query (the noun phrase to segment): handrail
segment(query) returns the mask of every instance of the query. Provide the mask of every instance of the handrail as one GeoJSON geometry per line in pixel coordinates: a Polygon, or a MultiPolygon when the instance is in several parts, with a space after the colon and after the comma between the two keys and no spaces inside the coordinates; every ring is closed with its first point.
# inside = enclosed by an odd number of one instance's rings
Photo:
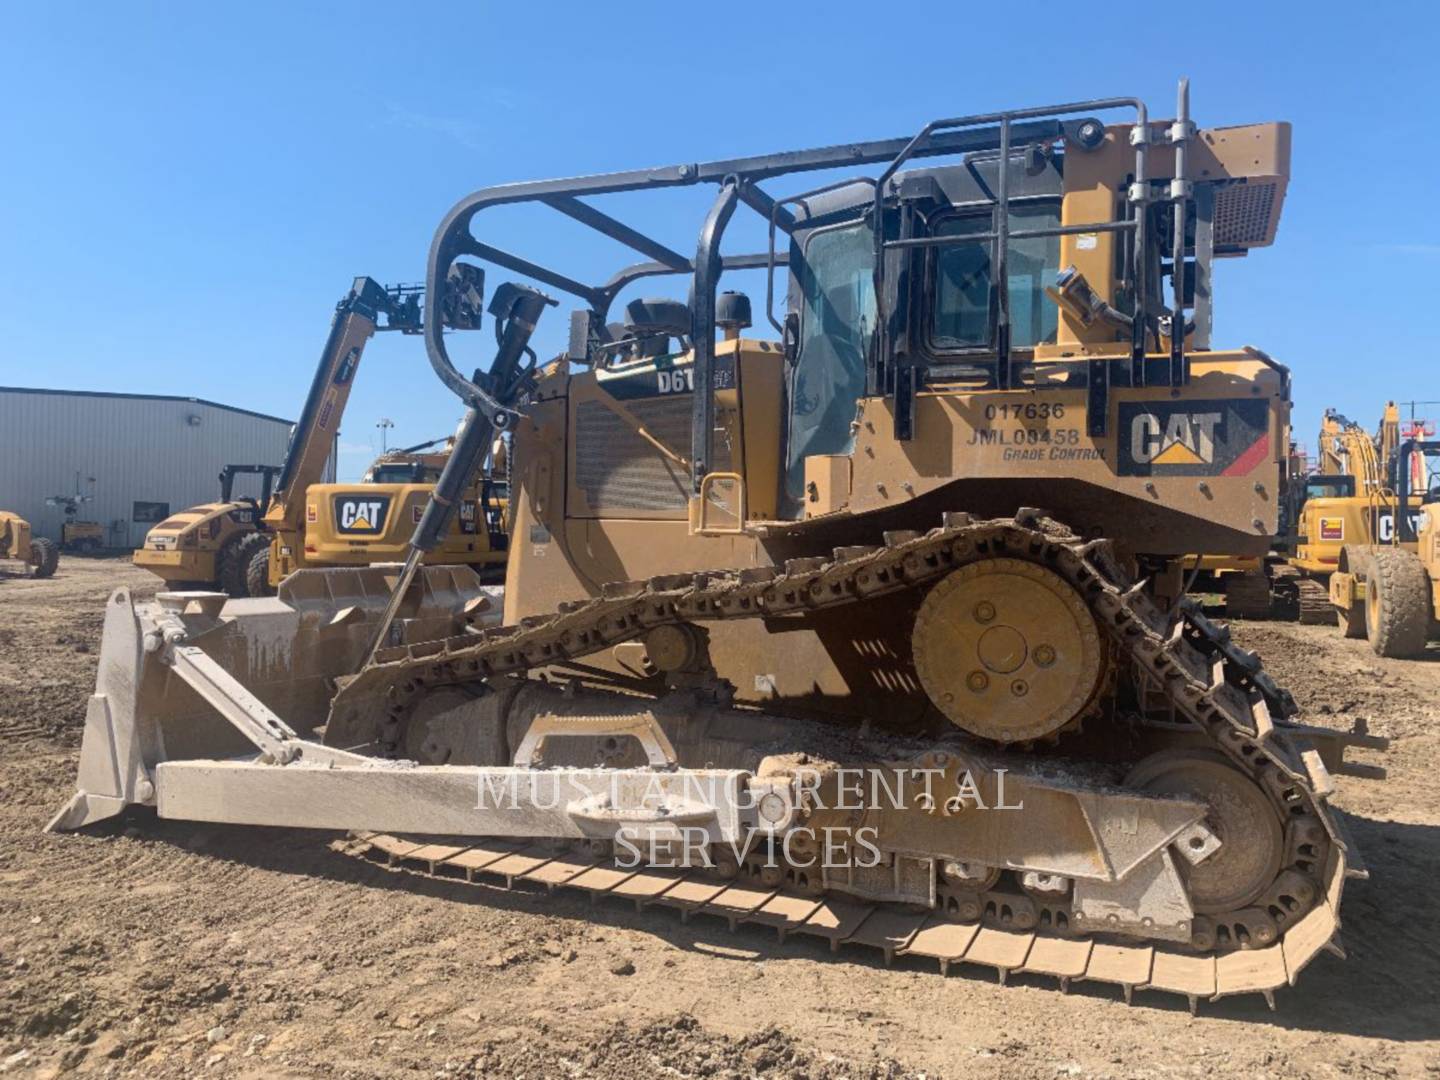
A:
{"type": "MultiPolygon", "coordinates": [[[[478,191],[458,201],[444,217],[432,241],[427,262],[424,329],[427,359],[446,387],[505,429],[516,419],[510,407],[461,374],[449,356],[440,317],[447,275],[457,259],[468,256],[500,265],[582,299],[594,313],[603,313],[626,282],[655,273],[692,273],[692,292],[700,307],[691,338],[700,346],[714,335],[713,306],[704,301],[720,271],[733,265],[723,258],[715,270],[688,261],[674,249],[588,204],[585,197],[705,183],[734,187],[736,199],[769,220],[770,242],[765,261],[767,320],[782,332],[773,315],[776,228],[792,231],[795,223],[782,209],[795,199],[776,200],[758,186],[761,180],[801,172],[883,164],[879,179],[854,178],[809,194],[860,182],[874,186],[877,332],[882,354],[893,329],[886,310],[885,251],[930,245],[925,237],[887,241],[882,223],[887,189],[906,163],[919,158],[999,151],[1000,161],[993,230],[979,239],[992,243],[994,268],[1000,289],[995,317],[996,385],[1012,385],[1008,257],[1010,240],[1103,231],[1130,236],[1127,274],[1133,311],[1129,383],[1141,387],[1147,379],[1146,354],[1155,307],[1150,300],[1146,206],[1151,200],[1147,150],[1154,140],[1144,102],[1135,97],[1114,97],[932,120],[911,137],[840,145],[719,161],[497,186],[478,191]],[[1010,166],[1011,148],[1103,134],[1101,122],[1081,115],[1117,109],[1134,112],[1129,141],[1136,159],[1125,201],[1131,212],[1125,220],[1043,230],[1010,230],[1010,166]],[[523,202],[540,203],[651,258],[602,285],[593,285],[482,242],[470,232],[475,217],[487,208],[523,202]]],[[[1180,83],[1179,117],[1167,133],[1176,148],[1177,169],[1168,194],[1173,207],[1172,278],[1176,294],[1168,319],[1177,326],[1171,337],[1170,383],[1185,380],[1185,226],[1191,195],[1185,144],[1193,130],[1188,118],[1188,83],[1180,83]]],[[[1092,431],[1103,431],[1111,360],[1090,358],[1092,431]]],[[[711,382],[704,356],[697,356],[697,391],[703,397],[711,382]]],[[[692,483],[698,484],[707,454],[692,454],[692,483]]],[[[711,239],[716,250],[725,222],[719,221],[711,239]]]]}
{"type": "MultiPolygon", "coordinates": [[[[502,205],[537,201],[645,254],[665,255],[658,263],[673,273],[679,268],[670,248],[580,201],[587,196],[709,183],[722,184],[732,176],[741,183],[740,199],[752,208],[769,205],[769,198],[755,186],[762,179],[801,172],[876,164],[893,160],[912,140],[898,138],[704,163],[687,163],[642,170],[500,185],[481,189],[456,202],[438,226],[427,257],[424,333],[428,361],[444,385],[468,404],[503,418],[501,427],[511,419],[503,407],[457,369],[448,354],[440,316],[446,277],[453,262],[466,255],[501,265],[577,297],[596,307],[607,306],[614,296],[613,283],[592,287],[558,271],[482,243],[469,232],[472,221],[481,211],[502,205]]],[[[994,148],[994,132],[983,129],[943,134],[908,152],[907,157],[953,155],[994,148]]],[[[1035,121],[1016,129],[1016,134],[1033,143],[1065,135],[1058,122],[1035,121]]]]}
{"type": "Polygon", "coordinates": [[[710,467],[714,420],[713,366],[715,349],[714,330],[717,285],[722,269],[719,247],[721,238],[739,200],[740,179],[732,178],[725,181],[705,220],[697,247],[691,313],[691,340],[693,359],[691,478],[694,491],[699,492],[703,479],[710,467]]]}
{"type": "MultiPolygon", "coordinates": [[[[1134,223],[1137,250],[1144,251],[1145,233],[1143,203],[1148,197],[1145,162],[1149,139],[1147,106],[1137,98],[1113,98],[1063,104],[1058,106],[980,114],[930,122],[906,144],[877,179],[874,200],[874,217],[877,224],[875,243],[875,291],[877,299],[877,328],[888,327],[884,288],[886,244],[878,224],[882,219],[885,188],[906,162],[922,151],[927,141],[940,131],[990,124],[999,124],[999,163],[994,215],[996,224],[992,233],[994,272],[991,277],[999,283],[996,330],[996,387],[1007,390],[1011,384],[1008,266],[1008,242],[1010,238],[1008,174],[1013,125],[1016,121],[1038,117],[1056,118],[1088,112],[1131,107],[1137,116],[1131,140],[1136,150],[1135,182],[1129,192],[1130,201],[1143,206],[1134,223]]],[[[1145,318],[1146,314],[1144,272],[1135,274],[1136,314],[1132,351],[1132,377],[1144,380],[1145,318]]],[[[1030,236],[1063,235],[1045,230],[1028,230],[1030,236]]]]}
{"type": "Polygon", "coordinates": [[[1440,441],[1418,440],[1411,438],[1401,443],[1397,451],[1397,505],[1394,535],[1398,543],[1418,543],[1418,535],[1410,519],[1409,504],[1411,496],[1410,487],[1410,459],[1414,453],[1440,453],[1440,441]]]}
{"type": "Polygon", "coordinates": [[[694,519],[694,532],[699,535],[713,536],[720,535],[735,535],[743,532],[748,518],[747,494],[744,477],[740,473],[729,471],[707,473],[700,482],[696,496],[696,509],[694,519]],[[736,495],[734,513],[735,527],[712,526],[708,520],[709,491],[719,480],[733,484],[736,495]]]}

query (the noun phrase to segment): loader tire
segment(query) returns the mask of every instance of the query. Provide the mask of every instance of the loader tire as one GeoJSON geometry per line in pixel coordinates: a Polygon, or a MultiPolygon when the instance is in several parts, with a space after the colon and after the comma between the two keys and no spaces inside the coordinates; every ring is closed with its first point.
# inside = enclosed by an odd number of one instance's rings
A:
{"type": "Polygon", "coordinates": [[[41,537],[31,539],[31,550],[30,563],[33,569],[32,576],[36,578],[48,578],[53,576],[58,566],[60,552],[58,546],[52,541],[46,538],[41,537]]]}
{"type": "Polygon", "coordinates": [[[275,595],[275,591],[269,582],[269,543],[263,549],[254,553],[246,569],[246,583],[247,595],[254,597],[263,597],[275,595]]]}
{"type": "Polygon", "coordinates": [[[221,551],[217,559],[217,574],[222,591],[235,598],[244,598],[251,595],[248,589],[248,572],[250,563],[257,551],[268,550],[271,538],[267,533],[251,532],[229,541],[221,551]]]}
{"type": "Polygon", "coordinates": [[[1399,548],[1374,548],[1367,562],[1365,611],[1367,636],[1374,651],[1381,656],[1391,658],[1413,658],[1424,652],[1431,614],[1431,585],[1423,565],[1415,554],[1399,548]]]}

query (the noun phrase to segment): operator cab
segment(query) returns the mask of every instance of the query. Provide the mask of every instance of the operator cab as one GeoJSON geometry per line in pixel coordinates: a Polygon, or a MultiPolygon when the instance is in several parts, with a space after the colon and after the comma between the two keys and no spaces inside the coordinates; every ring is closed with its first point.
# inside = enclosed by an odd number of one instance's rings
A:
{"type": "Polygon", "coordinates": [[[1355,476],[1346,474],[1338,475],[1313,475],[1306,478],[1303,498],[1307,501],[1312,498],[1349,498],[1355,495],[1355,476]]]}
{"type": "Polygon", "coordinates": [[[402,484],[433,483],[438,477],[440,469],[421,461],[405,461],[383,461],[373,464],[362,477],[361,482],[371,484],[402,484]]]}
{"type": "MultiPolygon", "coordinates": [[[[788,311],[795,338],[794,357],[787,376],[786,494],[795,507],[804,496],[806,457],[851,453],[856,405],[866,393],[893,391],[902,369],[923,368],[944,379],[993,384],[998,336],[999,290],[994,279],[991,235],[1000,162],[997,155],[972,155],[961,165],[910,171],[896,176],[896,198],[887,201],[883,216],[886,241],[927,237],[944,241],[939,246],[902,249],[887,254],[887,299],[895,361],[877,364],[875,270],[874,189],[866,184],[852,184],[803,200],[805,216],[791,235],[788,311]],[[874,364],[879,386],[871,387],[866,371],[874,364]]],[[[1010,243],[1006,274],[1009,288],[1009,342],[1021,373],[1034,377],[1030,363],[1036,346],[1056,343],[1060,309],[1044,293],[1059,273],[1059,236],[1019,237],[1010,243]]],[[[1059,228],[1063,176],[1062,154],[1036,152],[1011,159],[1006,180],[1011,196],[1010,229],[1016,233],[1059,228]]]]}

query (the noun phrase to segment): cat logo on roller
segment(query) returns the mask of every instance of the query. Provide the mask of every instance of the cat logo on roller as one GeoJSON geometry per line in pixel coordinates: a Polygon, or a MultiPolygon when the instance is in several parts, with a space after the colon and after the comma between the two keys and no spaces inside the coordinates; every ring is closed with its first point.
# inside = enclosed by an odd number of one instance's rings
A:
{"type": "Polygon", "coordinates": [[[1173,402],[1127,402],[1119,404],[1118,470],[1121,475],[1245,475],[1266,459],[1270,449],[1267,403],[1263,400],[1232,399],[1228,400],[1173,402]]]}
{"type": "Polygon", "coordinates": [[[336,495],[334,504],[336,529],[339,533],[352,534],[375,535],[383,531],[390,502],[390,496],[364,495],[336,495]]]}

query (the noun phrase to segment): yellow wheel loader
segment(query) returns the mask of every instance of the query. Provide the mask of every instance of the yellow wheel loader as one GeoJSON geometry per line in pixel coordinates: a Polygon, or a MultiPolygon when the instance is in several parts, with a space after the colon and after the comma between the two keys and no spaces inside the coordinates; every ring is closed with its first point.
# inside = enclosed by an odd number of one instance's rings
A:
{"type": "Polygon", "coordinates": [[[1393,507],[1406,506],[1411,512],[1395,516],[1393,532],[1382,532],[1377,543],[1345,545],[1337,569],[1329,578],[1329,597],[1348,636],[1366,638],[1379,656],[1410,659],[1424,654],[1427,642],[1440,639],[1440,469],[1425,469],[1426,456],[1440,455],[1440,441],[1406,440],[1398,449],[1393,507]],[[1423,481],[1417,492],[1412,484],[1415,479],[1423,481]]]}
{"type": "MultiPolygon", "coordinates": [[[[1330,408],[1322,416],[1317,471],[1307,474],[1293,467],[1285,495],[1286,511],[1276,551],[1259,567],[1225,580],[1226,612],[1229,617],[1297,619],[1303,623],[1328,625],[1338,621],[1349,637],[1365,637],[1364,623],[1358,608],[1332,601],[1332,574],[1347,571],[1352,552],[1395,543],[1398,504],[1394,491],[1401,426],[1398,406],[1390,401],[1374,434],[1330,408]]],[[[1419,497],[1410,497],[1407,510],[1412,517],[1419,512],[1419,497]]]]}
{"type": "Polygon", "coordinates": [[[1308,482],[1317,493],[1307,498],[1298,515],[1294,549],[1287,562],[1298,574],[1300,621],[1329,625],[1337,621],[1349,636],[1364,636],[1363,621],[1357,622],[1348,605],[1338,606],[1332,602],[1334,573],[1348,572],[1352,552],[1397,542],[1398,518],[1419,513],[1419,497],[1395,498],[1400,422],[1397,404],[1389,402],[1374,435],[1332,410],[1325,414],[1319,439],[1321,468],[1308,482]]]}
{"type": "Polygon", "coordinates": [[[58,566],[60,550],[58,546],[49,538],[33,536],[30,524],[14,512],[0,510],[0,561],[23,563],[30,577],[47,578],[53,576],[58,566]]]}
{"type": "Polygon", "coordinates": [[[1263,555],[1274,532],[1289,430],[1290,372],[1259,350],[1215,348],[1209,339],[1215,263],[1272,243],[1288,182],[1290,127],[1277,123],[1198,129],[1182,82],[1176,117],[1158,121],[1133,97],[943,119],[901,138],[484,189],[460,201],[439,225],[428,260],[423,337],[431,366],[467,413],[400,569],[297,570],[270,599],[233,602],[209,593],[111,596],[75,795],[51,827],[74,829],[142,805],[167,818],[352,830],[351,851],[464,888],[467,881],[556,888],[908,957],[1042,975],[1207,999],[1283,988],[1335,940],[1345,882],[1365,872],[1329,801],[1336,774],[1384,775],[1344,756],[1384,740],[1301,724],[1289,693],[1179,592],[1185,555],[1263,555]],[[514,543],[499,611],[468,567],[426,566],[497,433],[510,439],[514,543]],[[561,215],[634,250],[642,260],[594,283],[480,238],[491,207],[518,202],[561,215]],[[666,244],[631,217],[656,189],[689,187],[711,194],[692,252],[666,244]],[[478,321],[484,262],[523,277],[493,291],[494,354],[469,379],[452,355],[478,321]],[[569,349],[539,365],[529,340],[553,301],[541,288],[574,297],[569,349]],[[767,272],[766,337],[748,336],[752,304],[721,279],[742,269],[767,272]],[[741,210],[756,212],[772,238],[767,251],[725,252],[727,225],[741,210]],[[636,299],[609,317],[627,285],[672,277],[674,298],[636,299]]]}
{"type": "Polygon", "coordinates": [[[261,528],[261,516],[270,500],[273,482],[280,468],[272,465],[227,464],[220,474],[220,500],[192,507],[157,524],[148,532],[142,546],[133,553],[132,562],[164,580],[169,588],[214,588],[237,598],[249,595],[246,579],[247,570],[256,553],[268,549],[269,537],[261,528]],[[262,490],[260,499],[232,496],[237,475],[260,475],[262,490]]]}

